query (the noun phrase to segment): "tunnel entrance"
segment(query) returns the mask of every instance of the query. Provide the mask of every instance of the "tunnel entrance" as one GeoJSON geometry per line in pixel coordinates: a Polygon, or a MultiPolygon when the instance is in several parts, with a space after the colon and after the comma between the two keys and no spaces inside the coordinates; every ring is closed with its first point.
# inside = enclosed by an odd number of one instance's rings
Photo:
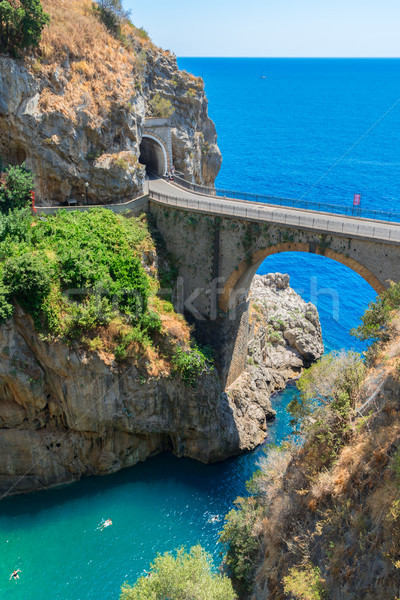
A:
{"type": "Polygon", "coordinates": [[[149,136],[143,136],[140,148],[140,155],[139,162],[146,166],[147,173],[156,175],[160,177],[164,176],[167,171],[167,157],[165,149],[157,139],[149,136]]]}

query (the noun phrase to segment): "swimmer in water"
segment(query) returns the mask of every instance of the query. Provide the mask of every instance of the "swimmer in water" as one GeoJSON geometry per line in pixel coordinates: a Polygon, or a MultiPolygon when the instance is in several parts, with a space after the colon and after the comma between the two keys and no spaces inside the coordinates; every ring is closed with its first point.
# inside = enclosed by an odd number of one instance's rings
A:
{"type": "Polygon", "coordinates": [[[209,519],[208,520],[209,523],[218,522],[222,519],[220,517],[219,515],[215,515],[213,516],[209,519]]]}
{"type": "Polygon", "coordinates": [[[100,530],[102,530],[107,527],[112,525],[112,523],[111,519],[107,519],[100,527],[100,530]]]}
{"type": "Polygon", "coordinates": [[[20,578],[19,577],[18,573],[22,571],[19,569],[16,570],[14,570],[10,576],[9,580],[13,579],[12,578],[16,581],[20,578]]]}

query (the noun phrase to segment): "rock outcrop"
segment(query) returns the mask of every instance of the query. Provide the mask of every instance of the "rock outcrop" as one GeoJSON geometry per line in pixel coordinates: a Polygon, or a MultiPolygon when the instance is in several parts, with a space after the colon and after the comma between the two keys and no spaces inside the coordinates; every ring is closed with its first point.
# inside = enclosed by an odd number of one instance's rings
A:
{"type": "Polygon", "coordinates": [[[270,393],[300,370],[306,357],[307,362],[318,356],[322,351],[318,318],[314,307],[306,304],[288,286],[288,277],[277,274],[256,279],[252,289],[254,337],[249,349],[250,362],[248,371],[227,391],[221,390],[217,373],[209,372],[200,378],[195,389],[186,388],[178,379],[164,377],[145,379],[133,365],[110,362],[95,353],[74,350],[63,344],[43,342],[36,332],[31,318],[17,307],[12,319],[0,326],[0,493],[24,492],[78,479],[84,475],[109,473],[134,464],[168,448],[178,456],[187,456],[206,462],[220,460],[253,448],[266,437],[266,422],[274,413],[269,402],[270,393]],[[298,342],[268,340],[269,325],[278,314],[286,323],[286,329],[276,329],[284,336],[289,330],[298,342]],[[262,323],[258,318],[258,305],[263,315],[262,323]]]}
{"type": "Polygon", "coordinates": [[[24,161],[35,175],[36,200],[39,205],[59,205],[71,198],[85,203],[87,193],[89,204],[104,204],[126,200],[142,194],[145,178],[145,168],[140,162],[140,146],[147,117],[152,116],[152,99],[158,97],[170,104],[172,113],[166,122],[170,133],[175,167],[187,178],[206,185],[213,185],[221,164],[221,155],[217,145],[215,126],[208,117],[203,81],[178,69],[175,56],[156,47],[148,40],[135,37],[134,27],[125,44],[112,37],[83,3],[65,0],[57,12],[54,3],[43,4],[51,17],[49,28],[44,31],[42,43],[37,54],[19,60],[0,55],[0,157],[4,164],[19,164],[24,161]]]}
{"type": "Polygon", "coordinates": [[[317,310],[313,304],[307,303],[291,288],[289,275],[276,273],[261,276],[255,275],[251,287],[250,323],[251,331],[246,371],[229,388],[228,393],[231,401],[243,414],[247,414],[248,426],[246,431],[247,435],[242,435],[242,441],[248,447],[253,447],[264,439],[267,432],[266,421],[273,419],[275,414],[270,399],[272,392],[284,388],[289,380],[297,377],[303,368],[308,366],[322,355],[324,350],[321,329],[317,310]]]}

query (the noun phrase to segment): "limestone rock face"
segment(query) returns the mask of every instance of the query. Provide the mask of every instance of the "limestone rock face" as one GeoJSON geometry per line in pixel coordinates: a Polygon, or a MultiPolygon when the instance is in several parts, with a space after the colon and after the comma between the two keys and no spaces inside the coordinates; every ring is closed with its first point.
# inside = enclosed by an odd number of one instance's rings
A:
{"type": "Polygon", "coordinates": [[[115,73],[115,90],[105,84],[104,106],[98,97],[93,99],[84,80],[84,62],[67,55],[56,67],[39,69],[37,60],[28,57],[23,61],[0,55],[0,157],[5,164],[21,164],[24,160],[35,176],[36,201],[38,205],[59,205],[71,198],[85,204],[87,192],[89,204],[106,204],[127,200],[141,194],[144,188],[145,167],[139,163],[140,149],[146,117],[150,115],[150,101],[157,93],[172,103],[174,111],[168,122],[171,136],[175,167],[187,178],[206,185],[213,185],[221,164],[221,155],[217,145],[215,128],[207,113],[207,103],[202,80],[179,70],[174,56],[151,45],[146,52],[137,48],[137,54],[141,56],[140,77],[133,57],[131,69],[121,62],[121,71],[115,73]],[[76,77],[82,70],[81,80],[76,77]]]}
{"type": "Polygon", "coordinates": [[[17,308],[13,319],[0,327],[0,490],[15,492],[27,491],[77,479],[86,474],[109,473],[138,462],[168,448],[178,456],[187,456],[206,462],[220,460],[240,451],[239,432],[240,426],[226,396],[221,392],[216,372],[203,375],[196,390],[189,389],[175,379],[142,379],[133,365],[108,364],[97,355],[74,351],[61,344],[48,344],[40,340],[35,332],[31,318],[17,308]]]}
{"type": "Polygon", "coordinates": [[[155,53],[148,57],[147,94],[158,94],[171,102],[174,111],[170,118],[172,150],[175,168],[190,181],[212,187],[221,166],[222,158],[217,143],[217,137],[214,123],[208,116],[208,102],[204,92],[204,83],[202,79],[178,69],[175,56],[155,53]]]}
{"type": "Polygon", "coordinates": [[[308,366],[322,355],[324,350],[321,329],[317,309],[311,303],[307,303],[291,288],[289,275],[276,273],[261,276],[255,275],[250,290],[250,322],[251,332],[248,353],[247,370],[229,387],[228,394],[231,400],[247,417],[249,424],[247,431],[249,435],[242,438],[249,447],[253,447],[264,439],[267,433],[266,421],[273,419],[275,414],[270,399],[272,392],[284,388],[289,380],[298,377],[302,369],[308,366]]]}
{"type": "Polygon", "coordinates": [[[171,450],[176,456],[186,456],[205,462],[217,461],[253,448],[264,440],[267,430],[267,421],[275,416],[270,401],[271,391],[284,387],[287,380],[297,374],[305,364],[319,356],[323,350],[318,319],[315,309],[305,303],[288,286],[288,276],[272,275],[255,279],[252,289],[253,300],[252,323],[254,335],[249,347],[249,368],[230,389],[222,391],[216,371],[204,374],[194,389],[187,388],[179,380],[165,377],[144,379],[133,364],[119,364],[105,360],[97,354],[74,350],[60,343],[47,344],[38,337],[30,317],[17,306],[13,318],[0,326],[0,493],[26,492],[76,480],[85,475],[109,473],[134,464],[164,450],[171,450]],[[275,329],[270,323],[277,323],[278,315],[286,324],[275,329]],[[293,346],[285,336],[285,331],[293,331],[293,346]],[[273,336],[278,330],[279,340],[273,336]]]}

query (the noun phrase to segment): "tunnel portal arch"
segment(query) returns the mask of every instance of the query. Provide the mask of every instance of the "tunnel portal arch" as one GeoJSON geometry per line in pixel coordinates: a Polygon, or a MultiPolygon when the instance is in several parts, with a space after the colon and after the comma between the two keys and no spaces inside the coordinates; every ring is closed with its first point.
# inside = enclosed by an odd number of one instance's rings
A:
{"type": "Polygon", "coordinates": [[[267,257],[278,253],[287,252],[293,252],[314,253],[331,259],[348,267],[361,276],[376,291],[379,296],[386,288],[372,272],[356,260],[339,252],[316,245],[311,250],[309,243],[284,242],[271,247],[258,250],[251,256],[251,261],[245,260],[240,263],[238,267],[227,279],[219,299],[219,306],[222,311],[227,313],[237,304],[246,300],[250,289],[251,283],[255,274],[262,263],[267,257]]]}
{"type": "Polygon", "coordinates": [[[168,164],[167,153],[164,146],[160,140],[154,136],[148,134],[144,134],[140,146],[140,155],[139,162],[146,166],[147,171],[152,173],[162,178],[168,171],[168,164]]]}

